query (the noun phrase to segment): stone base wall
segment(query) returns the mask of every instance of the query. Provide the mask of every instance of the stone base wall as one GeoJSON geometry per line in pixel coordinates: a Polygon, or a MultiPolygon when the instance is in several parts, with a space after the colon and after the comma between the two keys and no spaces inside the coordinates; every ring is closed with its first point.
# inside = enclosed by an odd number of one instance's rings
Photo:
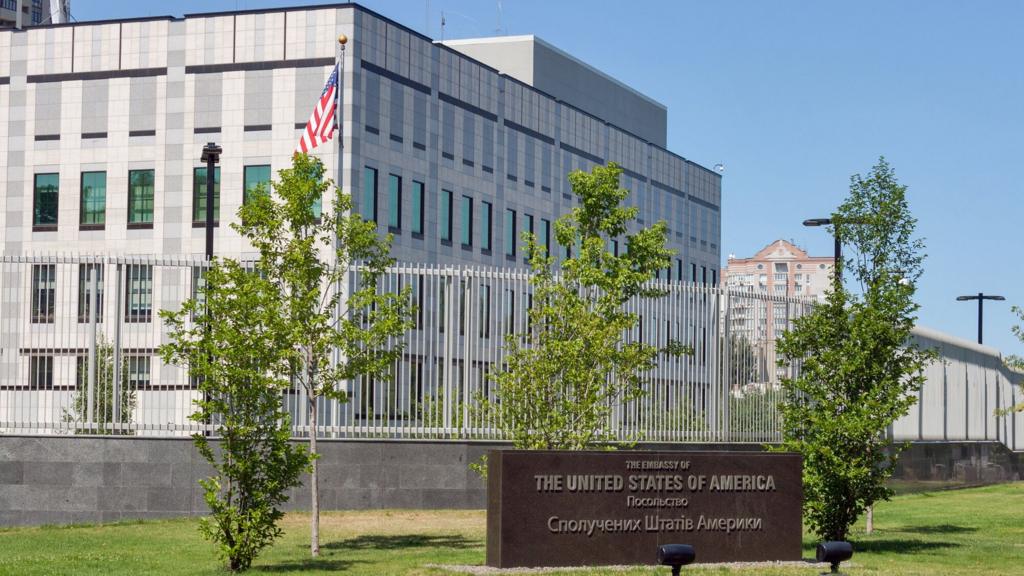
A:
{"type": "MultiPolygon", "coordinates": [[[[206,510],[198,479],[209,475],[209,468],[188,439],[50,436],[0,436],[0,526],[83,523],[202,515],[206,510]]],[[[468,467],[488,450],[508,445],[498,443],[324,440],[320,442],[321,504],[323,510],[400,508],[417,509],[478,509],[486,507],[485,483],[468,467]]],[[[901,490],[965,486],[1022,479],[1024,470],[1020,457],[997,443],[918,443],[902,455],[895,484],[901,490]]],[[[649,444],[640,448],[662,450],[761,450],[760,444],[699,445],[649,444]]],[[[292,491],[288,510],[309,510],[309,491],[304,487],[292,491]]]]}

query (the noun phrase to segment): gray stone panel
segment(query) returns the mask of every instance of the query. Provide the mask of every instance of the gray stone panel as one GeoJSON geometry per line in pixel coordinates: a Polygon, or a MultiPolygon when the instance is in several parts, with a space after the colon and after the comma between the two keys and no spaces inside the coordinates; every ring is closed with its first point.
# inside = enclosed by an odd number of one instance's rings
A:
{"type": "MultiPolygon", "coordinates": [[[[0,436],[0,525],[13,526],[51,523],[104,522],[135,518],[146,519],[200,515],[206,511],[199,480],[212,472],[187,439],[166,439],[0,436]],[[70,459],[71,454],[89,457],[70,459]]],[[[451,509],[483,508],[486,500],[485,484],[467,465],[498,445],[460,442],[325,441],[321,441],[320,478],[321,506],[324,510],[374,509],[378,508],[451,509]]],[[[995,442],[959,443],[916,443],[900,457],[895,484],[901,488],[969,486],[1021,479],[1022,469],[1020,458],[995,442]]],[[[762,446],[753,444],[704,445],[650,444],[640,448],[655,450],[723,450],[758,451],[762,446]]],[[[309,510],[310,504],[307,476],[303,486],[291,490],[287,510],[309,510]]]]}

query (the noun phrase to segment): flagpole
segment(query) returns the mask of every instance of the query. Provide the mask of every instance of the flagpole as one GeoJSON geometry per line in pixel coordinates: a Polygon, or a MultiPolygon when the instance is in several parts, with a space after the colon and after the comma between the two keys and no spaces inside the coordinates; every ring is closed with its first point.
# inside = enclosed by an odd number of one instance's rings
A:
{"type": "MultiPolygon", "coordinates": [[[[336,147],[337,158],[336,163],[336,174],[335,185],[344,192],[344,147],[342,141],[344,136],[342,111],[344,100],[344,85],[345,50],[348,39],[345,34],[339,34],[338,39],[338,48],[336,52],[336,64],[338,72],[336,94],[336,100],[334,120],[337,126],[336,147]]],[[[340,275],[340,280],[335,288],[340,297],[335,311],[336,323],[340,324],[341,317],[347,307],[349,291],[348,283],[349,279],[347,271],[340,275]]],[[[340,365],[346,360],[340,350],[336,350],[335,366],[340,365]]],[[[336,259],[340,249],[340,239],[335,232],[334,244],[336,259]]],[[[352,214],[348,212],[340,216],[348,219],[352,214]]],[[[347,393],[349,388],[345,383],[347,393]]]]}

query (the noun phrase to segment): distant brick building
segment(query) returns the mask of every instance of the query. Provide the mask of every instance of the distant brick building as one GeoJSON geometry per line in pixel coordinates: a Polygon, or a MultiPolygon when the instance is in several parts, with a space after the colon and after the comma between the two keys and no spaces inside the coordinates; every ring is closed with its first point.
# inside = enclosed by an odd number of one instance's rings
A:
{"type": "MultiPolygon", "coordinates": [[[[772,366],[776,366],[775,341],[786,330],[795,314],[791,307],[800,306],[788,298],[810,299],[822,301],[830,285],[834,257],[811,257],[803,250],[790,242],[780,239],[768,245],[749,258],[736,258],[731,255],[722,271],[722,282],[729,290],[729,315],[722,320],[734,342],[742,342],[741,346],[749,349],[749,353],[736,353],[740,356],[751,356],[748,363],[766,380],[772,366]],[[745,293],[766,293],[780,298],[770,303],[755,299],[744,300],[741,295],[745,293]]],[[[780,367],[775,367],[776,376],[785,376],[785,370],[780,367]]],[[[754,376],[752,382],[759,381],[754,376]]]]}
{"type": "Polygon", "coordinates": [[[722,270],[722,282],[730,288],[756,292],[767,292],[781,296],[812,297],[820,301],[830,284],[834,257],[811,257],[804,250],[785,240],[780,239],[768,245],[749,258],[736,258],[730,254],[726,267],[722,270]]]}

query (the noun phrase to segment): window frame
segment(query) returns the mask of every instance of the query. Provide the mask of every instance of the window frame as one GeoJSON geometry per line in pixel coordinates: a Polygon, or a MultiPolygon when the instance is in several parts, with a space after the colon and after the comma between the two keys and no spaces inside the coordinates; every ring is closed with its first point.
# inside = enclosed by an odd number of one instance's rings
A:
{"type": "Polygon", "coordinates": [[[423,238],[425,219],[425,186],[423,182],[412,180],[412,207],[413,215],[410,232],[415,237],[423,238]]]}
{"type": "MultiPolygon", "coordinates": [[[[81,171],[80,177],[79,220],[79,230],[103,230],[105,226],[106,198],[107,184],[106,171],[81,171]],[[102,175],[102,198],[100,202],[96,202],[95,197],[88,199],[86,197],[86,182],[87,176],[94,177],[98,175],[102,175]],[[93,206],[92,210],[87,209],[87,203],[90,199],[93,206]],[[101,205],[102,207],[98,212],[98,219],[97,214],[96,205],[101,205]],[[87,221],[87,214],[91,215],[93,221],[87,221]]],[[[89,189],[94,190],[95,184],[89,189]]]]}
{"type": "Polygon", "coordinates": [[[30,324],[51,324],[55,323],[56,297],[56,264],[32,264],[30,316],[30,324]],[[44,278],[43,270],[47,271],[44,278]],[[40,296],[46,294],[45,298],[40,296]]]}
{"type": "Polygon", "coordinates": [[[460,243],[463,249],[471,249],[473,237],[473,197],[466,195],[462,195],[460,199],[460,243]]]}
{"type": "Polygon", "coordinates": [[[80,263],[78,266],[79,271],[78,276],[78,302],[77,307],[78,323],[89,323],[89,316],[90,312],[89,305],[91,301],[91,295],[89,289],[91,283],[89,282],[88,275],[89,270],[98,270],[97,287],[97,300],[96,323],[102,323],[103,319],[104,305],[104,286],[105,266],[101,263],[80,263]]]}
{"type": "Polygon", "coordinates": [[[517,211],[511,208],[506,208],[504,223],[505,256],[510,259],[515,259],[517,253],[516,248],[517,211]]]}
{"type": "Polygon", "coordinates": [[[260,184],[265,184],[264,193],[270,194],[271,170],[271,164],[252,164],[243,166],[243,205],[247,205],[250,201],[260,184]],[[250,171],[256,171],[257,169],[261,170],[266,169],[266,178],[255,181],[253,186],[250,186],[250,171]]]}
{"type": "Polygon", "coordinates": [[[150,264],[130,264],[126,266],[124,280],[125,300],[124,323],[148,323],[152,321],[154,286],[154,267],[150,264]],[[139,291],[140,297],[134,300],[132,294],[133,282],[139,282],[139,291]],[[142,271],[148,271],[148,273],[134,278],[132,273],[137,270],[142,271]],[[143,288],[148,287],[148,298],[143,297],[143,288]],[[147,303],[149,307],[144,307],[147,303]]]}
{"type": "Polygon", "coordinates": [[[393,173],[388,173],[388,231],[394,233],[400,233],[402,224],[402,177],[393,173]]]}
{"type": "Polygon", "coordinates": [[[59,224],[60,174],[52,172],[34,174],[33,183],[33,210],[32,217],[33,231],[56,231],[59,224]],[[52,206],[46,206],[46,208],[52,208],[52,222],[47,218],[45,222],[41,217],[42,204],[40,196],[45,193],[53,195],[52,206]],[[46,177],[53,177],[56,183],[47,185],[50,189],[45,192],[41,192],[40,187],[40,179],[46,177]]]}
{"type": "Polygon", "coordinates": [[[481,251],[486,254],[490,254],[492,250],[493,238],[493,204],[488,201],[481,201],[482,208],[481,215],[483,221],[481,227],[481,251]]]}
{"type": "Polygon", "coordinates": [[[441,234],[441,243],[451,245],[453,241],[453,222],[454,200],[454,193],[449,190],[441,189],[441,201],[439,205],[440,216],[438,224],[441,234]]]}
{"type": "Polygon", "coordinates": [[[378,222],[378,215],[377,210],[378,208],[377,195],[379,183],[379,173],[377,169],[370,166],[364,166],[363,193],[363,201],[360,207],[360,214],[365,221],[378,222]],[[367,204],[370,204],[372,216],[368,218],[366,213],[367,209],[367,204]],[[372,186],[370,186],[370,178],[372,174],[372,186]]]}
{"type": "MultiPolygon", "coordinates": [[[[207,167],[193,167],[193,202],[192,219],[193,227],[206,227],[206,197],[205,188],[207,180],[206,172],[207,167]],[[201,170],[203,174],[202,179],[198,178],[201,170]],[[200,196],[200,185],[203,189],[203,193],[200,196]],[[202,207],[200,210],[200,200],[201,199],[202,207]]],[[[214,215],[213,226],[218,226],[220,221],[221,189],[221,166],[215,166],[214,173],[214,215]]]]}
{"type": "Polygon", "coordinates": [[[155,169],[128,170],[128,199],[127,224],[129,229],[144,229],[153,227],[155,216],[155,169]],[[149,184],[149,195],[148,199],[144,197],[140,198],[133,181],[134,176],[143,174],[148,172],[152,178],[149,184]],[[146,215],[146,211],[138,209],[135,205],[138,203],[144,204],[148,201],[148,221],[144,216],[140,219],[135,219],[135,215],[140,214],[146,215]]]}

